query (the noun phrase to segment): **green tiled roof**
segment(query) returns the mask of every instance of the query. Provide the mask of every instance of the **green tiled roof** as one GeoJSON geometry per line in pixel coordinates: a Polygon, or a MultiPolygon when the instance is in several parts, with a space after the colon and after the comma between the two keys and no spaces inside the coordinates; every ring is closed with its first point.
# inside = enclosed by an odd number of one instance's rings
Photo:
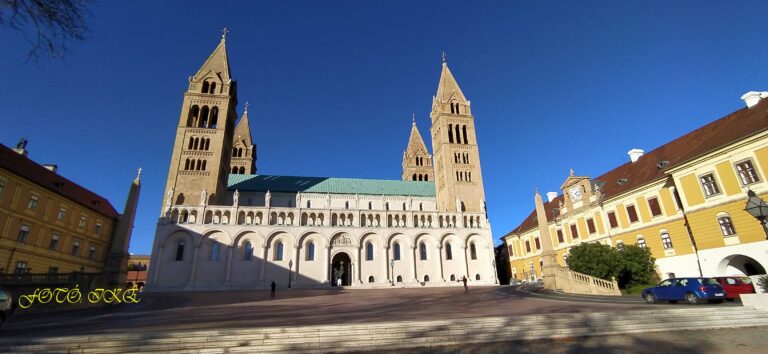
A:
{"type": "Polygon", "coordinates": [[[417,196],[435,197],[435,186],[433,181],[411,181],[341,178],[311,177],[230,174],[228,181],[228,190],[253,191],[292,192],[345,194],[417,196]]]}

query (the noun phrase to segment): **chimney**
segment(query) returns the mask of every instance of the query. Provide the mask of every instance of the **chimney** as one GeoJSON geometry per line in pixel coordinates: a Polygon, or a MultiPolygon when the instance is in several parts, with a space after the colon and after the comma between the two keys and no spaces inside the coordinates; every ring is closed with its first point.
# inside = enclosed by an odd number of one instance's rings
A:
{"type": "Polygon", "coordinates": [[[741,96],[741,99],[744,100],[748,108],[750,108],[756,105],[761,99],[766,98],[768,97],[768,92],[764,92],[750,91],[741,96]]]}
{"type": "Polygon", "coordinates": [[[548,192],[546,193],[548,200],[548,202],[552,202],[558,195],[558,193],[556,192],[548,192]]]}
{"type": "Polygon", "coordinates": [[[628,151],[628,154],[632,163],[636,162],[644,153],[644,150],[636,148],[635,148],[628,151]]]}
{"type": "Polygon", "coordinates": [[[55,164],[44,164],[43,167],[44,167],[52,172],[56,173],[57,171],[57,165],[55,164]]]}

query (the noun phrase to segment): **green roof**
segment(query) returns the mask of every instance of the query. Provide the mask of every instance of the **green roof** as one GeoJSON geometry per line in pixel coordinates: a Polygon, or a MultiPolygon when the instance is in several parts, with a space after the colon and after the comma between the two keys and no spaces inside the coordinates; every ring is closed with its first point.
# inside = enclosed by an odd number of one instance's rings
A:
{"type": "Polygon", "coordinates": [[[230,174],[228,181],[228,190],[251,191],[294,192],[346,194],[413,196],[435,197],[435,186],[433,181],[411,181],[389,180],[342,178],[312,177],[230,174]]]}

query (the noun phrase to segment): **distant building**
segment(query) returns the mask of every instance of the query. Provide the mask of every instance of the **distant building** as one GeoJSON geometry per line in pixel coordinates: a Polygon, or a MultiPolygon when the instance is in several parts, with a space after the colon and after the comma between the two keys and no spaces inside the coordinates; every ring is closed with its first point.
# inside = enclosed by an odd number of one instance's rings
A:
{"type": "Polygon", "coordinates": [[[72,272],[103,273],[112,284],[123,284],[128,258],[128,248],[140,187],[139,176],[132,182],[124,214],[119,214],[108,200],[59,175],[55,165],[40,165],[27,157],[26,141],[22,140],[14,150],[0,144],[0,273],[63,273],[72,272]]]}
{"type": "MultiPolygon", "coordinates": [[[[768,242],[760,223],[745,211],[747,193],[750,189],[765,200],[768,187],[768,92],[750,92],[742,97],[747,106],[668,143],[646,154],[640,149],[630,149],[628,162],[596,178],[576,175],[572,170],[560,187],[561,192],[547,192],[548,201],[544,205],[547,223],[559,265],[566,265],[570,247],[585,242],[598,242],[621,249],[625,244],[649,248],[661,277],[684,276],[752,275],[764,274],[768,265],[768,242]]],[[[509,253],[510,269],[513,278],[532,279],[541,276],[541,253],[542,245],[536,213],[532,212],[519,226],[502,237],[509,253]]]]}
{"type": "Polygon", "coordinates": [[[146,284],[148,271],[150,263],[150,255],[135,255],[131,254],[128,261],[126,287],[135,287],[142,289],[146,284]]]}

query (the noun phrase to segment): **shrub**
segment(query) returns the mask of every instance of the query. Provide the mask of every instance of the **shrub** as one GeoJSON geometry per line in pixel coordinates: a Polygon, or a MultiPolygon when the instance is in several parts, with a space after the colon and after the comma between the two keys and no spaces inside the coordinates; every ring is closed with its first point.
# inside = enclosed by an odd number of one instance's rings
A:
{"type": "MultiPolygon", "coordinates": [[[[768,293],[768,275],[763,275],[758,278],[757,285],[763,289],[761,290],[765,293],[768,293]]],[[[759,291],[759,289],[756,289],[756,291],[759,291]]]]}

